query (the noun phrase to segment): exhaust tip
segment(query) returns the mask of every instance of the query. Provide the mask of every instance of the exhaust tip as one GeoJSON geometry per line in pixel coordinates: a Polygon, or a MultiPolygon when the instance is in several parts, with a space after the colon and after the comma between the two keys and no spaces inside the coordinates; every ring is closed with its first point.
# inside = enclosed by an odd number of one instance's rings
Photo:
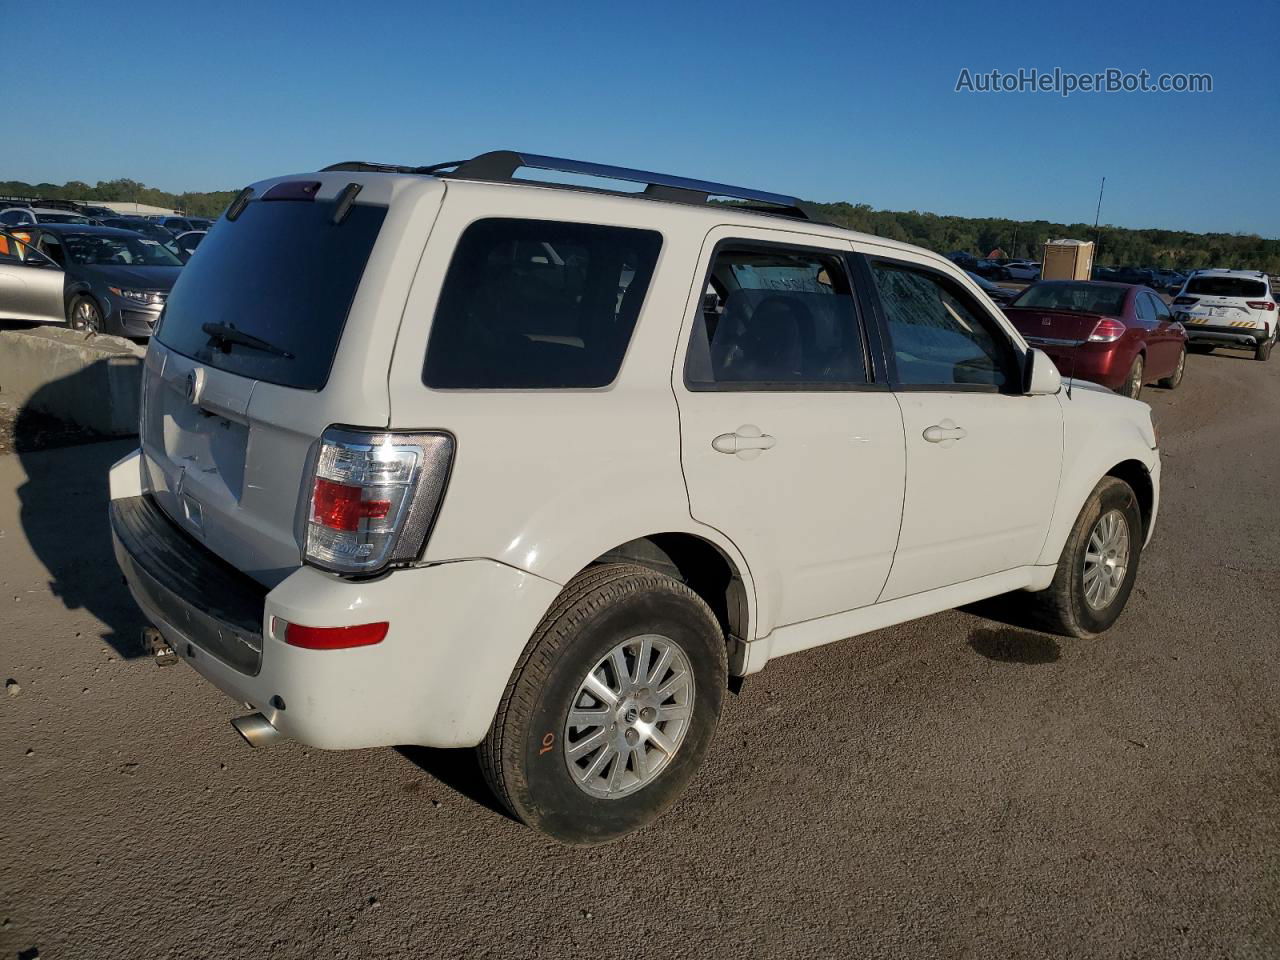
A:
{"type": "Polygon", "coordinates": [[[280,731],[259,712],[232,719],[231,724],[236,731],[251,747],[260,748],[268,746],[281,736],[280,731]]]}

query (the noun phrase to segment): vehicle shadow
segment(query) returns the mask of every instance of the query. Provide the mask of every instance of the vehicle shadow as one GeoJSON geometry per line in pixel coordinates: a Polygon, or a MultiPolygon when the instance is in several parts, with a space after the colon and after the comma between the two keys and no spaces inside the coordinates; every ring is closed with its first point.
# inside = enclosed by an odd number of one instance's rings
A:
{"type": "Polygon", "coordinates": [[[519,822],[496,798],[485,780],[474,751],[467,749],[440,749],[417,746],[401,746],[394,749],[418,768],[442,784],[475,803],[513,822],[519,822]]]}
{"type": "Polygon", "coordinates": [[[136,439],[102,437],[46,414],[49,396],[67,397],[67,391],[87,391],[102,379],[91,367],[39,387],[17,413],[13,426],[14,447],[26,477],[17,491],[20,522],[27,541],[48,574],[50,591],[70,610],[84,610],[106,627],[100,636],[124,659],[144,656],[140,636],[145,622],[124,584],[114,556],[108,521],[108,469],[136,444],[136,439]]]}
{"type": "Polygon", "coordinates": [[[975,652],[988,659],[1000,662],[1019,663],[1031,665],[1056,662],[1060,657],[1060,647],[1058,641],[1051,636],[1026,630],[1004,627],[1000,628],[979,628],[971,632],[967,642],[975,652]]]}

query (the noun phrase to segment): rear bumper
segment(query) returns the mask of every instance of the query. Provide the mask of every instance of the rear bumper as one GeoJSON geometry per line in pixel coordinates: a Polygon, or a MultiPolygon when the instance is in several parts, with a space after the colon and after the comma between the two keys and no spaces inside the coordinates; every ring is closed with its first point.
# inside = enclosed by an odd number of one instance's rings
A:
{"type": "Polygon", "coordinates": [[[1246,347],[1252,349],[1269,338],[1269,331],[1264,327],[1249,327],[1198,323],[1193,320],[1184,318],[1181,321],[1186,331],[1189,342],[1219,345],[1232,345],[1246,347]]]}
{"type": "Polygon", "coordinates": [[[150,529],[149,539],[165,541],[163,547],[147,549],[119,518],[143,510],[146,494],[117,497],[116,472],[138,457],[136,453],[113,469],[112,526],[116,555],[136,602],[178,655],[221,690],[259,710],[283,735],[319,748],[336,749],[407,744],[447,747],[473,746],[484,738],[513,669],[531,633],[560,590],[560,585],[488,559],[470,560],[399,570],[372,581],[349,581],[303,566],[269,592],[228,567],[176,527],[150,529]],[[345,626],[385,620],[391,625],[385,639],[376,645],[344,650],[306,650],[283,643],[280,620],[312,626],[345,626]],[[185,557],[177,574],[160,570],[158,557],[185,557]],[[228,655],[257,643],[257,654],[228,655]],[[223,581],[210,580],[210,570],[220,570],[223,581]],[[255,610],[256,622],[246,623],[246,610],[255,610]]]}

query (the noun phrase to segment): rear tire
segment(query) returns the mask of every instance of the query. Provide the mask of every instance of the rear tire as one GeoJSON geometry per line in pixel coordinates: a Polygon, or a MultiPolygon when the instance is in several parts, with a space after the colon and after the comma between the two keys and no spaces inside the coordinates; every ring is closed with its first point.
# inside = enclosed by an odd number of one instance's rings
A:
{"type": "Polygon", "coordinates": [[[1177,364],[1173,373],[1168,377],[1164,378],[1159,381],[1159,385],[1163,388],[1171,390],[1177,389],[1180,385],[1184,377],[1187,352],[1185,347],[1180,350],[1177,364]]]}
{"type": "Polygon", "coordinates": [[[1135,399],[1139,399],[1143,384],[1144,361],[1141,353],[1134,360],[1121,391],[1122,395],[1135,399]]]}
{"type": "Polygon", "coordinates": [[[708,605],[683,583],[647,568],[626,563],[591,566],[569,583],[536,630],[510,680],[485,741],[478,747],[481,769],[497,797],[523,822],[565,844],[587,845],[611,841],[652,821],[675,801],[702,762],[712,742],[727,686],[727,654],[724,633],[708,605]],[[585,722],[570,726],[570,710],[585,722]]]}
{"type": "Polygon", "coordinates": [[[1277,336],[1274,334],[1268,339],[1258,344],[1255,349],[1254,359],[1258,361],[1265,361],[1269,359],[1277,336]]]}
{"type": "Polygon", "coordinates": [[[1129,485],[1115,477],[1104,477],[1087,500],[1063,548],[1054,578],[1049,588],[1029,595],[1028,611],[1039,627],[1049,632],[1081,638],[1096,636],[1111,627],[1123,612],[1136,578],[1144,539],[1141,514],[1136,496],[1129,485]],[[1124,566],[1118,571],[1117,561],[1124,566]]]}

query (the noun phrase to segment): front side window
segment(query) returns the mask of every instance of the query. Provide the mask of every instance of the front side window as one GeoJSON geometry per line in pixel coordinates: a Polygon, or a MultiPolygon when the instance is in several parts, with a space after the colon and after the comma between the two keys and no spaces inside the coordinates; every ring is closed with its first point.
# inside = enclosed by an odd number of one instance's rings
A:
{"type": "Polygon", "coordinates": [[[423,374],[424,384],[435,389],[560,389],[605,387],[616,378],[652,277],[663,238],[655,231],[565,222],[498,218],[476,221],[463,232],[450,263],[431,328],[423,374]]]}
{"type": "Polygon", "coordinates": [[[720,248],[714,261],[686,361],[685,380],[690,389],[820,389],[867,382],[865,355],[852,291],[840,256],[811,250],[745,246],[740,249],[720,248]]]}
{"type": "Polygon", "coordinates": [[[1001,388],[1013,384],[1014,353],[1005,335],[974,305],[942,277],[931,273],[874,261],[872,272],[884,313],[887,333],[899,383],[906,385],[948,387],[961,385],[1001,388]]]}

